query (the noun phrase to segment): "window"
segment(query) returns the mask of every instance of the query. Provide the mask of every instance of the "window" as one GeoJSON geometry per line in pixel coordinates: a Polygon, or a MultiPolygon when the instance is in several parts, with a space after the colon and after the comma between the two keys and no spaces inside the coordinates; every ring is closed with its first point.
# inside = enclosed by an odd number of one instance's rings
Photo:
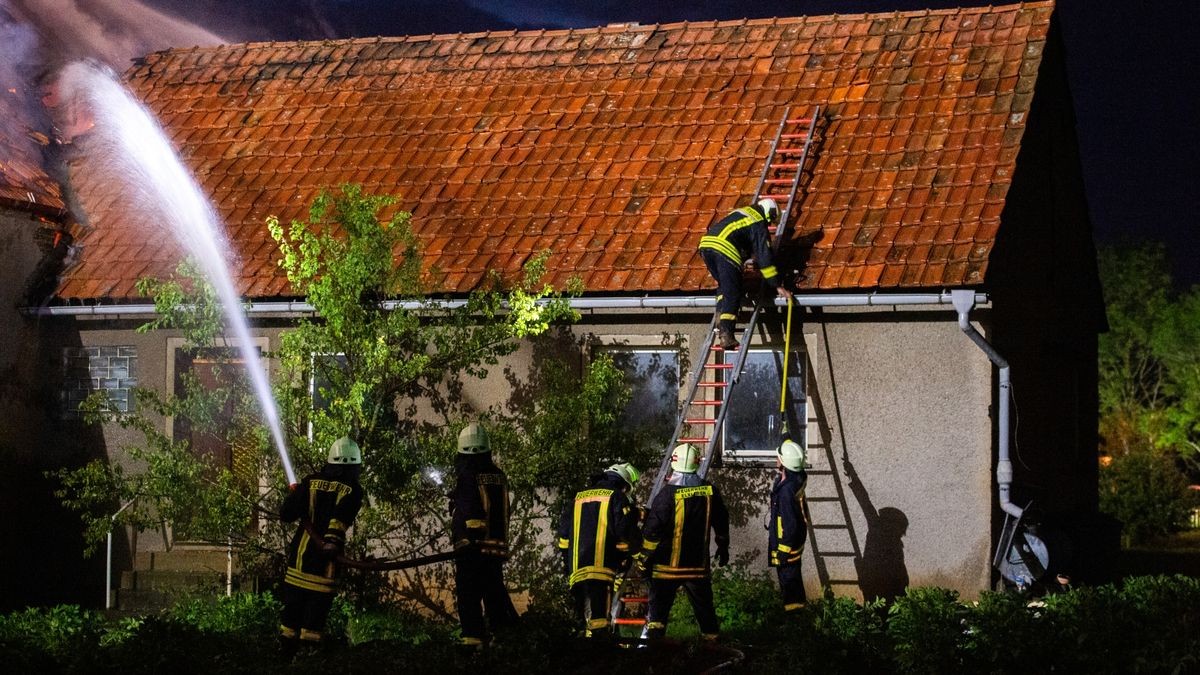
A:
{"type": "MultiPolygon", "coordinates": [[[[316,354],[312,356],[309,380],[309,391],[312,402],[312,411],[328,411],[333,403],[327,396],[335,384],[335,380],[344,380],[348,370],[348,362],[345,354],[316,354]]],[[[312,442],[314,431],[311,419],[308,424],[308,438],[312,442]]]]}
{"type": "MultiPolygon", "coordinates": [[[[741,377],[732,393],[722,435],[724,459],[731,461],[773,459],[776,448],[782,437],[782,421],[780,417],[781,373],[783,369],[783,349],[752,349],[747,353],[741,377]]],[[[803,350],[794,347],[787,363],[788,381],[786,412],[788,429],[793,440],[806,448],[806,410],[805,365],[803,350]]],[[[725,363],[735,363],[735,353],[724,353],[725,363]]]]}
{"type": "Polygon", "coordinates": [[[621,424],[630,429],[645,433],[656,442],[667,443],[673,431],[678,407],[680,380],[678,351],[674,349],[615,346],[598,347],[596,352],[610,355],[617,367],[625,373],[627,383],[631,388],[631,398],[622,415],[621,424]]]}
{"type": "Polygon", "coordinates": [[[132,390],[136,386],[137,352],[136,347],[127,345],[118,346],[68,347],[63,350],[64,384],[61,394],[64,419],[79,419],[79,406],[93,391],[104,391],[109,403],[109,411],[125,413],[132,412],[134,405],[132,390]]]}

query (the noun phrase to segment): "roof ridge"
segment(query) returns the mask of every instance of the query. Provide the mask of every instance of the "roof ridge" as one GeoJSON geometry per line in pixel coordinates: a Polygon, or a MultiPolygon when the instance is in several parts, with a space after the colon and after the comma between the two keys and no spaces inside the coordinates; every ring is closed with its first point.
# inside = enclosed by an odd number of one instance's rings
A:
{"type": "Polygon", "coordinates": [[[728,20],[659,22],[650,24],[618,23],[589,27],[488,30],[463,33],[427,33],[411,35],[379,36],[347,38],[326,38],[310,40],[281,40],[229,43],[218,45],[179,47],[151,52],[135,61],[135,67],[149,57],[183,56],[188,54],[210,52],[217,53],[233,49],[259,50],[264,49],[278,49],[281,45],[294,48],[392,43],[396,44],[499,37],[519,38],[526,37],[554,37],[562,35],[615,34],[627,32],[647,32],[704,27],[711,29],[738,26],[778,25],[794,23],[815,23],[864,20],[870,18],[922,17],[970,13],[981,13],[1055,6],[1057,0],[1033,0],[999,5],[935,9],[896,10],[889,12],[840,13],[778,17],[741,18],[728,20]]]}

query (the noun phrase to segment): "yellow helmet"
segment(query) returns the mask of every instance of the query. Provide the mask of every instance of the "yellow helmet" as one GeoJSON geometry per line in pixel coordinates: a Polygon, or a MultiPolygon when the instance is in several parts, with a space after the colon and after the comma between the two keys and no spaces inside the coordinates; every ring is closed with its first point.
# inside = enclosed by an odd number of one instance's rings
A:
{"type": "Polygon", "coordinates": [[[611,472],[616,474],[626,481],[631,488],[636,484],[640,477],[640,472],[632,465],[628,463],[617,463],[607,468],[605,472],[611,472]]]}
{"type": "Polygon", "coordinates": [[[465,427],[458,435],[458,452],[462,454],[481,454],[490,452],[490,445],[487,432],[482,425],[472,422],[465,427]]]}
{"type": "Polygon", "coordinates": [[[327,458],[327,462],[331,464],[337,464],[362,465],[362,460],[361,450],[354,440],[346,436],[343,436],[335,441],[330,447],[327,458]]]}
{"type": "Polygon", "coordinates": [[[797,443],[791,440],[785,440],[780,446],[777,451],[777,455],[781,464],[786,468],[792,471],[799,471],[803,469],[805,465],[805,453],[802,447],[797,443]]]}
{"type": "Polygon", "coordinates": [[[700,461],[700,451],[696,446],[689,443],[682,443],[675,447],[671,460],[671,467],[673,471],[680,473],[694,473],[698,469],[700,461]]]}

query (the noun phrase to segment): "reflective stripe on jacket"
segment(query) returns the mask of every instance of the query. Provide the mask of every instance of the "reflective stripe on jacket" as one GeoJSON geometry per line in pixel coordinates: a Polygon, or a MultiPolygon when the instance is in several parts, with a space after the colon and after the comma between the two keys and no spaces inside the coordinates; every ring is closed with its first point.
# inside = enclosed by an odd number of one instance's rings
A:
{"type": "Polygon", "coordinates": [[[712,484],[703,483],[693,486],[665,485],[658,494],[650,508],[643,534],[643,549],[646,553],[648,565],[655,579],[696,579],[708,577],[710,570],[710,549],[709,530],[713,530],[719,546],[727,543],[729,538],[729,520],[727,511],[719,491],[712,484]]]}
{"type": "Polygon", "coordinates": [[[480,553],[498,557],[507,557],[509,552],[507,536],[509,513],[509,501],[506,474],[491,461],[490,453],[478,455],[460,455],[458,460],[456,485],[451,495],[452,534],[456,549],[476,544],[480,553]]]}
{"type": "Polygon", "coordinates": [[[577,493],[572,501],[564,506],[558,530],[558,548],[564,551],[570,585],[586,580],[613,581],[619,568],[635,543],[637,535],[637,511],[630,502],[626,493],[627,483],[619,476],[606,472],[593,486],[577,493]]]}
{"type": "Polygon", "coordinates": [[[286,495],[280,511],[281,520],[291,523],[301,518],[309,524],[298,528],[287,549],[287,566],[284,582],[308,590],[327,593],[333,592],[336,569],[335,558],[322,550],[323,544],[333,544],[339,553],[344,547],[347,530],[353,523],[362,504],[363,492],[357,480],[330,476],[323,472],[305,477],[295,490],[286,495]],[[313,531],[321,537],[319,541],[313,540],[313,531]]]}
{"type": "Polygon", "coordinates": [[[737,209],[727,216],[713,223],[700,241],[699,248],[715,250],[740,268],[747,259],[753,258],[764,280],[776,287],[780,286],[781,280],[776,269],[770,244],[770,234],[767,228],[768,221],[762,210],[756,204],[737,209]]]}
{"type": "Polygon", "coordinates": [[[804,471],[795,472],[784,468],[785,476],[782,480],[777,476],[771,492],[768,545],[769,566],[799,564],[807,536],[807,522],[804,514],[803,505],[807,475],[804,471]]]}

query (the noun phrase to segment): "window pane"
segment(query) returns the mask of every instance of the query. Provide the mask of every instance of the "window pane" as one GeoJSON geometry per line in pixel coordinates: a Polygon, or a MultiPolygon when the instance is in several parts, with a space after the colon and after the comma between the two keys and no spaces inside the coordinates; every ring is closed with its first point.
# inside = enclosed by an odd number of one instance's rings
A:
{"type": "Polygon", "coordinates": [[[310,387],[314,410],[328,410],[331,402],[326,395],[334,383],[334,378],[343,375],[348,369],[346,357],[341,354],[315,354],[312,359],[313,366],[310,387]]]}
{"type": "MultiPolygon", "coordinates": [[[[780,414],[780,374],[783,368],[783,350],[751,350],[747,355],[742,374],[732,393],[724,426],[724,450],[727,458],[752,457],[772,455],[782,436],[780,414]]],[[[802,352],[794,350],[788,360],[788,387],[787,424],[792,439],[804,446],[806,414],[802,352]]],[[[726,363],[735,363],[737,353],[726,353],[726,363]]]]}
{"type": "Polygon", "coordinates": [[[649,434],[651,438],[665,444],[674,429],[679,393],[679,359],[676,350],[603,348],[602,352],[612,356],[615,365],[626,374],[626,383],[631,387],[631,398],[622,415],[621,424],[631,429],[649,434]]]}

